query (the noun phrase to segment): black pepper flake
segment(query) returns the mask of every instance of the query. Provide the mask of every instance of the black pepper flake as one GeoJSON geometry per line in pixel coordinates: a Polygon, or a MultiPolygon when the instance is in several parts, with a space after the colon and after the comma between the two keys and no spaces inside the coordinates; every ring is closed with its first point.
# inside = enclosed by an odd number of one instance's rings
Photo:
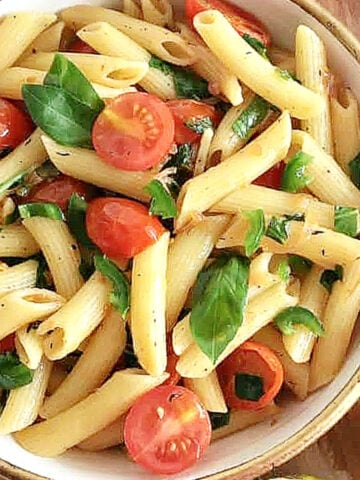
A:
{"type": "Polygon", "coordinates": [[[71,156],[70,155],[70,153],[66,152],[56,152],[57,155],[63,157],[71,156]]]}
{"type": "Polygon", "coordinates": [[[321,255],[324,256],[325,256],[325,249],[322,249],[321,251],[321,255]]]}

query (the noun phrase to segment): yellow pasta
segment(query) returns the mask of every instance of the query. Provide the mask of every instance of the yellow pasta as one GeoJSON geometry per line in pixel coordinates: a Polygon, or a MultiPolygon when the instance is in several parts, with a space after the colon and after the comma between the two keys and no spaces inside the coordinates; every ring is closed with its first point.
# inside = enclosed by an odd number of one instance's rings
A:
{"type": "Polygon", "coordinates": [[[184,378],[184,386],[194,392],[198,397],[206,409],[211,412],[215,412],[226,413],[228,409],[226,405],[222,390],[221,389],[216,371],[213,371],[207,376],[203,378],[184,378]]]}
{"type": "Polygon", "coordinates": [[[77,445],[79,449],[92,452],[105,450],[106,449],[123,443],[124,439],[124,425],[126,416],[123,415],[113,423],[83,441],[77,445]]]}
{"type": "Polygon", "coordinates": [[[124,13],[125,14],[134,18],[141,19],[142,17],[142,12],[135,0],[123,0],[123,7],[122,9],[124,13]]]}
{"type": "Polygon", "coordinates": [[[140,0],[141,7],[144,19],[146,21],[152,24],[162,26],[173,26],[174,22],[173,17],[173,8],[169,0],[140,0]]]}
{"type": "Polygon", "coordinates": [[[29,287],[34,287],[36,283],[38,264],[37,260],[28,260],[16,265],[8,268],[3,271],[0,271],[0,296],[1,296],[13,290],[21,289],[29,287]]]}
{"type": "Polygon", "coordinates": [[[29,325],[22,327],[16,331],[15,338],[15,345],[17,353],[21,362],[29,368],[33,370],[37,369],[40,363],[43,356],[43,350],[42,341],[41,337],[37,334],[36,330],[38,325],[35,322],[34,325],[29,325]]]}
{"type": "Polygon", "coordinates": [[[63,21],[58,21],[39,34],[32,43],[23,53],[20,58],[17,59],[17,63],[21,63],[21,61],[32,54],[39,52],[55,52],[59,50],[61,45],[61,40],[63,32],[65,25],[63,21]]]}

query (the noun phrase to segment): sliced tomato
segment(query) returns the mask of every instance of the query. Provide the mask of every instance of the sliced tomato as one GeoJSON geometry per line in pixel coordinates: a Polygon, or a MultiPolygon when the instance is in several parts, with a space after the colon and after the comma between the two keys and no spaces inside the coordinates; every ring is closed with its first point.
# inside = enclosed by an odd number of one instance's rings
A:
{"type": "Polygon", "coordinates": [[[11,334],[1,340],[0,341],[0,354],[2,353],[14,351],[15,349],[15,334],[11,334]]]}
{"type": "Polygon", "coordinates": [[[271,188],[279,190],[281,185],[281,179],[285,169],[285,165],[284,162],[279,162],[266,172],[255,180],[253,183],[257,185],[271,188]]]}
{"type": "Polygon", "coordinates": [[[256,410],[262,409],[272,401],[279,392],[284,380],[284,374],[282,365],[276,354],[268,347],[260,343],[252,341],[248,341],[243,344],[221,363],[218,369],[219,380],[223,390],[227,404],[231,408],[237,409],[256,410]],[[263,389],[263,395],[257,400],[252,400],[241,398],[236,394],[235,383],[237,374],[244,374],[261,378],[263,389]]]}
{"type": "Polygon", "coordinates": [[[174,141],[174,120],[170,110],[164,102],[156,97],[147,93],[135,92],[121,95],[109,102],[103,111],[95,121],[92,134],[93,144],[100,157],[107,163],[124,170],[146,170],[160,163],[168,153],[174,141]]]}
{"type": "Polygon", "coordinates": [[[119,198],[108,197],[106,198],[98,198],[90,202],[86,214],[86,226],[89,237],[103,252],[110,257],[115,259],[119,257],[131,258],[143,250],[156,242],[165,230],[158,218],[150,215],[146,207],[135,201],[119,198]]]}
{"type": "Polygon", "coordinates": [[[67,208],[70,198],[73,193],[77,193],[88,201],[91,197],[92,188],[83,182],[74,178],[64,175],[60,175],[51,181],[44,181],[33,188],[27,196],[22,198],[22,203],[35,202],[55,203],[65,212],[67,208]]]}
{"type": "Polygon", "coordinates": [[[135,462],[154,473],[159,474],[172,474],[180,472],[193,465],[203,454],[210,442],[211,434],[211,426],[209,415],[193,392],[182,387],[168,385],[157,387],[139,398],[130,410],[125,422],[124,433],[125,443],[130,455],[135,462]]]}
{"type": "Polygon", "coordinates": [[[95,50],[88,44],[79,38],[76,38],[70,45],[68,49],[68,51],[76,53],[93,54],[97,54],[99,53],[95,50]]]}
{"type": "Polygon", "coordinates": [[[215,127],[220,123],[221,116],[217,110],[213,106],[193,100],[188,100],[173,100],[166,102],[173,115],[175,122],[175,140],[176,144],[193,143],[199,142],[201,138],[201,133],[197,133],[186,125],[189,122],[210,118],[215,127]]]}
{"type": "Polygon", "coordinates": [[[32,132],[35,127],[29,115],[24,111],[14,105],[10,101],[0,98],[0,150],[4,150],[9,148],[13,149],[23,142],[32,132]]]}
{"type": "Polygon", "coordinates": [[[193,17],[200,12],[212,9],[217,10],[224,14],[227,19],[241,36],[245,34],[257,39],[266,46],[270,46],[271,39],[270,34],[264,25],[255,16],[240,8],[223,0],[185,0],[185,10],[188,21],[192,25],[193,17]]]}

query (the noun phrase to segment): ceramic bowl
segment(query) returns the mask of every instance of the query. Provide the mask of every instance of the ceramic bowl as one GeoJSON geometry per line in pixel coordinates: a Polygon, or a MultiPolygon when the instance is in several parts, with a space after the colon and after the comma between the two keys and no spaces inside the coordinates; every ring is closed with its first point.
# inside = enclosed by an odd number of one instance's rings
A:
{"type": "MultiPolygon", "coordinates": [[[[290,401],[275,422],[267,421],[212,444],[203,459],[193,468],[181,474],[173,476],[172,480],[192,480],[199,479],[218,480],[228,478],[240,480],[250,480],[293,457],[333,426],[351,407],[360,398],[360,331],[354,339],[345,364],[337,377],[331,384],[312,395],[304,402],[290,401]]],[[[360,100],[360,45],[350,33],[315,2],[311,0],[238,0],[234,2],[256,14],[270,29],[275,44],[293,49],[296,27],[300,24],[306,24],[318,32],[326,44],[331,69],[340,73],[360,100]]],[[[36,457],[23,450],[9,437],[0,437],[0,473],[11,480],[41,480],[48,478],[55,480],[140,480],[155,478],[139,468],[115,450],[93,454],[73,450],[59,458],[47,459],[36,457]]],[[[55,11],[73,4],[90,4],[116,7],[120,0],[2,0],[0,4],[0,16],[16,10],[38,10],[55,11]]],[[[176,5],[180,10],[183,2],[179,0],[176,5]]]]}

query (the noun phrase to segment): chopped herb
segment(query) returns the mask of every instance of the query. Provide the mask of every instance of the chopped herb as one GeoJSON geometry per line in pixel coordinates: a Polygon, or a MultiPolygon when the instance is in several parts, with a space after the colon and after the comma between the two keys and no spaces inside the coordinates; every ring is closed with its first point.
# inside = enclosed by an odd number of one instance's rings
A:
{"type": "Polygon", "coordinates": [[[309,163],[313,160],[313,157],[307,154],[300,150],[295,154],[286,166],[286,167],[281,180],[281,186],[282,190],[293,193],[295,193],[305,188],[312,181],[312,177],[306,173],[306,168],[309,163]]]}
{"type": "Polygon", "coordinates": [[[15,222],[19,217],[19,212],[17,208],[13,208],[15,209],[9,214],[5,217],[4,221],[4,225],[9,225],[15,222]]]}
{"type": "Polygon", "coordinates": [[[20,205],[18,206],[19,214],[22,219],[39,216],[48,218],[54,220],[64,220],[64,216],[59,206],[53,203],[44,203],[41,202],[37,203],[31,203],[20,205]]]}
{"type": "Polygon", "coordinates": [[[291,270],[288,260],[283,260],[278,264],[277,274],[281,280],[282,281],[285,283],[287,283],[288,282],[290,278],[291,270]]]}
{"type": "Polygon", "coordinates": [[[278,329],[285,335],[291,335],[295,333],[294,325],[299,324],[303,325],[307,328],[315,335],[319,336],[323,336],[325,332],[324,328],[321,322],[311,311],[307,309],[302,307],[297,306],[295,307],[289,307],[282,311],[274,318],[274,322],[278,329]]]}
{"type": "Polygon", "coordinates": [[[49,278],[50,274],[47,263],[43,255],[39,255],[38,254],[36,259],[38,262],[37,272],[36,279],[36,287],[39,288],[49,288],[50,286],[49,278]]]}
{"type": "Polygon", "coordinates": [[[249,45],[261,55],[264,59],[269,60],[269,59],[266,46],[261,42],[257,39],[245,33],[242,37],[249,45]]]}
{"type": "Polygon", "coordinates": [[[176,186],[175,193],[177,193],[182,185],[188,180],[192,177],[192,170],[193,168],[192,161],[194,154],[194,149],[190,143],[186,143],[178,146],[177,152],[173,155],[165,165],[164,168],[175,167],[176,169],[176,173],[174,176],[174,183],[176,186]]]}
{"type": "Polygon", "coordinates": [[[262,377],[256,375],[252,375],[244,373],[239,373],[235,375],[235,392],[237,397],[244,400],[253,401],[258,401],[264,394],[264,386],[262,377]]]}
{"type": "Polygon", "coordinates": [[[276,217],[272,217],[269,224],[266,232],[266,236],[272,239],[281,244],[284,244],[288,238],[289,232],[289,220],[276,217]]]}
{"type": "Polygon", "coordinates": [[[285,215],[284,216],[287,221],[291,221],[304,222],[305,220],[305,214],[303,213],[296,213],[291,215],[287,214],[285,215]]]}
{"type": "Polygon", "coordinates": [[[335,209],[335,213],[334,226],[336,231],[344,234],[354,238],[358,235],[359,219],[359,212],[356,208],[336,206],[335,209]]]}
{"type": "Polygon", "coordinates": [[[245,252],[247,257],[251,257],[258,249],[262,238],[265,234],[265,220],[264,213],[262,209],[256,210],[243,212],[244,217],[249,221],[249,227],[246,233],[244,245],[245,245],[245,252]]]}
{"type": "Polygon", "coordinates": [[[149,67],[152,68],[162,71],[164,74],[168,75],[172,75],[173,72],[172,67],[170,64],[153,55],[150,57],[149,67]]]}
{"type": "Polygon", "coordinates": [[[331,293],[333,286],[333,284],[337,281],[342,281],[343,277],[343,267],[339,265],[337,266],[336,266],[334,270],[330,270],[330,269],[324,271],[321,276],[320,281],[321,285],[328,290],[329,293],[331,293]]]}
{"type": "Polygon", "coordinates": [[[29,170],[20,173],[0,184],[0,194],[2,194],[6,192],[10,189],[14,189],[19,187],[23,185],[26,178],[29,173],[29,170]]]}
{"type": "Polygon", "coordinates": [[[152,180],[143,190],[151,195],[151,201],[149,211],[151,215],[157,215],[164,219],[175,218],[177,215],[177,209],[175,201],[171,195],[159,180],[152,180]]]}
{"type": "Polygon", "coordinates": [[[351,179],[355,186],[360,189],[360,153],[349,163],[350,173],[351,179]]]}
{"type": "Polygon", "coordinates": [[[257,95],[254,100],[250,104],[238,117],[234,122],[232,126],[232,130],[243,140],[249,139],[253,132],[253,129],[261,123],[267,116],[270,110],[270,105],[267,101],[257,95]]]}
{"type": "Polygon", "coordinates": [[[230,421],[230,411],[229,411],[225,413],[215,412],[208,412],[209,414],[210,419],[212,428],[212,430],[215,430],[228,425],[230,421]]]}
{"type": "Polygon", "coordinates": [[[288,258],[288,262],[292,273],[297,276],[303,276],[308,273],[312,266],[312,262],[309,260],[300,256],[294,255],[290,255],[288,258]]]}
{"type": "Polygon", "coordinates": [[[77,193],[73,193],[70,198],[68,206],[68,221],[69,227],[74,236],[79,243],[85,247],[90,248],[94,247],[93,243],[88,236],[85,225],[85,220],[87,207],[87,203],[84,198],[77,193]]]}
{"type": "Polygon", "coordinates": [[[213,129],[214,127],[213,123],[210,117],[207,117],[199,118],[194,117],[190,119],[184,124],[191,130],[198,134],[202,134],[204,133],[206,129],[211,128],[213,129]]]}
{"type": "Polygon", "coordinates": [[[16,389],[20,387],[24,386],[32,382],[33,372],[27,367],[21,363],[16,353],[7,353],[3,354],[0,354],[0,388],[8,390],[16,389]]]}

